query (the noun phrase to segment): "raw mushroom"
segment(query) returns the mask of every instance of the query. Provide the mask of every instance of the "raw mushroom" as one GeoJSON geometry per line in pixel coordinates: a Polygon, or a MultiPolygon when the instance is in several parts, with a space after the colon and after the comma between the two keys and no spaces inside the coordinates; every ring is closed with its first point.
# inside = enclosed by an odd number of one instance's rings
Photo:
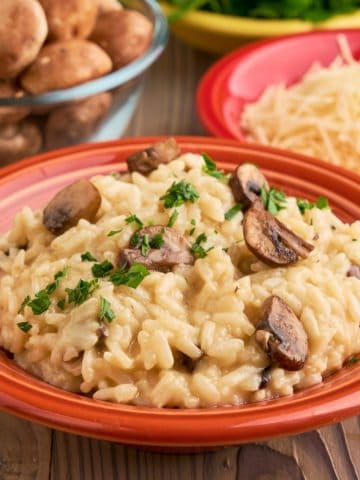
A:
{"type": "MultiPolygon", "coordinates": [[[[20,121],[26,117],[30,112],[30,107],[23,106],[19,107],[9,106],[0,106],[0,125],[16,123],[20,121]]],[[[0,81],[0,98],[19,98],[23,96],[24,92],[15,85],[15,83],[8,81],[0,81]]]]}
{"type": "Polygon", "coordinates": [[[82,179],[66,187],[56,194],[44,210],[43,219],[43,223],[48,230],[56,235],[61,234],[73,226],[77,224],[80,219],[85,219],[91,222],[94,220],[101,203],[101,196],[97,189],[89,180],[82,179]]]}
{"type": "Polygon", "coordinates": [[[238,166],[231,176],[229,184],[236,202],[248,205],[253,203],[260,197],[261,189],[264,185],[268,190],[268,184],[264,176],[260,170],[256,165],[249,163],[245,163],[238,166]]]}
{"type": "Polygon", "coordinates": [[[290,307],[279,296],[272,296],[266,299],[262,307],[262,318],[260,322],[257,326],[255,337],[262,349],[269,355],[270,359],[280,367],[290,371],[300,370],[304,366],[308,353],[308,338],[302,324],[290,307]]]}
{"type": "Polygon", "coordinates": [[[164,243],[158,248],[151,248],[147,254],[143,255],[139,246],[132,248],[122,250],[119,256],[118,263],[120,266],[125,265],[129,266],[136,262],[140,263],[149,269],[164,272],[168,272],[175,266],[181,264],[194,264],[194,258],[190,251],[188,241],[175,229],[170,227],[158,226],[151,226],[140,229],[136,232],[130,241],[130,246],[136,234],[139,244],[145,236],[143,235],[148,235],[150,245],[152,239],[157,235],[161,235],[164,243]]]}
{"type": "Polygon", "coordinates": [[[354,264],[352,264],[347,272],[347,276],[350,277],[354,277],[360,280],[360,265],[354,264]]]}
{"type": "Polygon", "coordinates": [[[127,159],[128,169],[131,172],[136,171],[144,175],[146,175],[150,173],[163,163],[168,163],[176,158],[180,155],[180,149],[174,138],[169,138],[169,139],[156,143],[145,149],[137,152],[133,154],[127,159]]]}
{"type": "Polygon", "coordinates": [[[25,119],[19,123],[7,125],[0,125],[0,165],[4,165],[27,156],[33,155],[41,149],[42,143],[42,139],[40,130],[36,122],[34,122],[28,119],[25,119]]]}
{"type": "Polygon", "coordinates": [[[264,209],[261,202],[257,201],[254,205],[249,208],[245,214],[243,223],[244,239],[249,250],[258,258],[265,263],[271,266],[284,266],[295,262],[302,258],[306,258],[314,247],[295,234],[269,212],[264,209]]]}
{"type": "Polygon", "coordinates": [[[123,8],[119,1],[117,0],[97,0],[98,4],[99,14],[110,11],[118,10],[122,10],[123,8]]]}
{"type": "Polygon", "coordinates": [[[0,79],[10,79],[15,77],[35,59],[47,36],[48,30],[45,14],[41,6],[37,0],[0,0],[0,79]]]}

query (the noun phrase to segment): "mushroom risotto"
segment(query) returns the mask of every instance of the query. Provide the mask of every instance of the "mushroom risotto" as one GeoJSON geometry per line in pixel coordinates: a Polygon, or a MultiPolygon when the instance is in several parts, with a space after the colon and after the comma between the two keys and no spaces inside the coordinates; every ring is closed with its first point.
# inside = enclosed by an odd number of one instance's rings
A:
{"type": "Polygon", "coordinates": [[[269,184],[255,165],[242,163],[230,175],[218,169],[214,161],[205,154],[180,154],[176,141],[169,139],[128,157],[128,171],[79,180],[60,191],[43,210],[34,211],[26,207],[16,216],[11,230],[0,238],[0,309],[0,346],[13,354],[14,361],[25,370],[60,388],[89,395],[99,400],[158,407],[202,407],[239,404],[278,397],[321,382],[324,377],[341,368],[345,361],[357,361],[356,353],[360,351],[360,221],[345,225],[332,212],[325,198],[320,197],[316,202],[289,197],[269,184]]]}

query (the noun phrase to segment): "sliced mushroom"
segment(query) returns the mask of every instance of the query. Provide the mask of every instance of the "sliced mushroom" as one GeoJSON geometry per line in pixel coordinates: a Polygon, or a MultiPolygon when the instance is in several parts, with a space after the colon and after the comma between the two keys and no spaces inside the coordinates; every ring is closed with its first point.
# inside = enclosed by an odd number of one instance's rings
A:
{"type": "Polygon", "coordinates": [[[83,218],[91,222],[94,220],[101,203],[101,197],[99,192],[95,186],[89,181],[85,179],[81,179],[58,192],[44,210],[43,219],[43,223],[49,231],[57,235],[61,234],[73,226],[77,224],[79,220],[83,218]]]}
{"type": "Polygon", "coordinates": [[[258,258],[265,263],[271,266],[284,266],[296,262],[299,258],[306,258],[314,247],[295,234],[269,212],[264,209],[261,202],[257,201],[253,206],[249,208],[245,214],[243,223],[244,239],[249,250],[258,258]]]}
{"type": "Polygon", "coordinates": [[[269,186],[264,176],[260,170],[256,165],[249,163],[245,163],[238,166],[231,176],[229,184],[236,202],[248,205],[253,203],[260,197],[261,189],[264,185],[268,190],[269,186]]]}
{"type": "Polygon", "coordinates": [[[127,158],[128,170],[132,172],[136,171],[144,175],[146,175],[150,173],[163,163],[168,163],[176,158],[180,155],[180,149],[174,138],[170,138],[168,139],[154,144],[148,148],[135,153],[127,158]]]}
{"type": "Polygon", "coordinates": [[[347,276],[350,277],[354,277],[360,280],[360,265],[354,264],[352,264],[347,272],[347,276]]]}
{"type": "Polygon", "coordinates": [[[130,245],[134,243],[134,239],[138,240],[137,245],[133,248],[125,249],[120,252],[118,263],[120,266],[125,264],[129,266],[136,262],[142,264],[151,270],[155,270],[163,272],[169,272],[175,265],[184,264],[194,264],[194,258],[190,251],[190,246],[185,238],[174,228],[159,226],[152,226],[143,228],[135,233],[130,241],[130,245]],[[161,235],[164,243],[158,248],[151,248],[146,255],[143,254],[140,246],[145,235],[147,235],[150,245],[153,238],[157,235],[161,235]]]}
{"type": "Polygon", "coordinates": [[[308,353],[308,338],[302,324],[290,307],[279,296],[271,296],[264,301],[262,308],[262,318],[257,327],[255,338],[261,347],[269,356],[271,360],[282,368],[293,371],[303,369],[308,353]]]}

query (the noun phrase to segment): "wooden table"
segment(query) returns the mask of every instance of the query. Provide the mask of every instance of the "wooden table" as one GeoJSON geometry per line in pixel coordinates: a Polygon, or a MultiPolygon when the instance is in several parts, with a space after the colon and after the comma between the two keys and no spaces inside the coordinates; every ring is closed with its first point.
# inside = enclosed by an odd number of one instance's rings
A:
{"type": "MultiPolygon", "coordinates": [[[[21,420],[0,412],[0,480],[196,480],[298,480],[302,479],[317,480],[351,480],[360,479],[360,418],[351,418],[341,423],[296,436],[271,440],[267,442],[223,449],[209,453],[186,455],[150,453],[103,441],[94,440],[64,433],[21,420]]],[[[198,80],[215,58],[193,50],[176,41],[172,40],[163,56],[151,70],[139,108],[127,131],[126,136],[162,134],[185,134],[200,135],[204,133],[195,112],[194,96],[198,80]]]]}

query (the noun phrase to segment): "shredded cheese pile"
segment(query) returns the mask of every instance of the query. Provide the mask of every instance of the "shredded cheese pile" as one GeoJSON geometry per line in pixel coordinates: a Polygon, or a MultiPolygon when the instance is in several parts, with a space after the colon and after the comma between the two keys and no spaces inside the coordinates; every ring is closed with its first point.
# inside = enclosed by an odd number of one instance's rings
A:
{"type": "Polygon", "coordinates": [[[318,64],[313,64],[299,82],[287,89],[284,84],[274,85],[267,88],[257,102],[247,105],[241,119],[241,125],[247,133],[247,139],[251,141],[283,148],[319,158],[360,173],[360,64],[353,57],[345,36],[340,34],[337,38],[340,54],[327,69],[318,64]]]}

